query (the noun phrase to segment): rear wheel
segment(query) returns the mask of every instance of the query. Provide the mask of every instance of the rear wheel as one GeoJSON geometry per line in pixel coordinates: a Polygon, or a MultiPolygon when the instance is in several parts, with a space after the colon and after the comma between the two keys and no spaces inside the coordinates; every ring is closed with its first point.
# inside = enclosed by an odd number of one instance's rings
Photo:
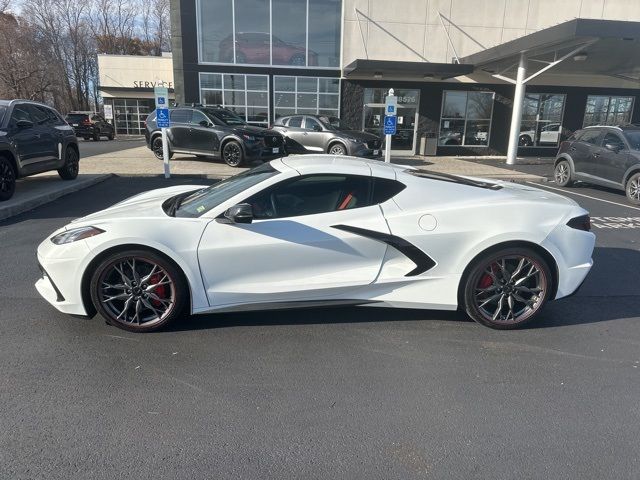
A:
{"type": "Polygon", "coordinates": [[[176,266],[159,255],[145,250],[131,250],[112,254],[101,262],[93,273],[90,286],[91,297],[95,307],[108,323],[123,329],[136,332],[146,332],[158,330],[178,318],[187,304],[188,290],[184,277],[176,266]]]}
{"type": "Polygon", "coordinates": [[[631,176],[628,180],[625,188],[627,197],[630,202],[635,205],[640,205],[640,171],[631,176]]]}
{"type": "Polygon", "coordinates": [[[114,140],[115,136],[115,134],[116,133],[112,132],[107,136],[108,140],[114,140]]]}
{"type": "Polygon", "coordinates": [[[526,135],[523,135],[519,137],[519,146],[532,146],[533,144],[533,142],[530,136],[526,135]]]}
{"type": "Polygon", "coordinates": [[[79,156],[75,149],[71,147],[67,147],[65,151],[65,163],[62,168],[58,169],[58,173],[61,178],[65,180],[72,180],[78,177],[79,169],[79,156]]]}
{"type": "Polygon", "coordinates": [[[225,163],[230,166],[235,167],[240,167],[244,160],[244,156],[241,145],[235,141],[228,141],[223,148],[222,157],[225,163]]]}
{"type": "Polygon", "coordinates": [[[533,320],[550,296],[552,287],[552,280],[550,268],[542,257],[529,248],[508,248],[488,254],[475,263],[466,277],[464,296],[464,306],[467,313],[472,319],[486,326],[497,329],[512,329],[517,328],[533,320]]]}
{"type": "Polygon", "coordinates": [[[554,171],[554,179],[557,185],[562,187],[569,186],[573,183],[572,178],[571,166],[567,160],[560,160],[556,165],[554,171]]]}
{"type": "Polygon", "coordinates": [[[16,174],[13,166],[10,160],[0,155],[0,201],[5,201],[9,199],[13,196],[15,190],[16,174]]]}
{"type": "Polygon", "coordinates": [[[94,132],[92,137],[94,141],[99,141],[100,139],[100,134],[99,130],[94,132]]]}

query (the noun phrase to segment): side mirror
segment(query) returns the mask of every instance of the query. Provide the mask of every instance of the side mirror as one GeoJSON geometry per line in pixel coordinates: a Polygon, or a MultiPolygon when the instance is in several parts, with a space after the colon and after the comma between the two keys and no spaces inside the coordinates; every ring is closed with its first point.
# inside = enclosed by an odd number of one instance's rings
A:
{"type": "Polygon", "coordinates": [[[606,143],[604,146],[606,149],[614,152],[617,153],[622,149],[620,145],[618,144],[610,143],[606,143]]]}
{"type": "Polygon", "coordinates": [[[318,125],[314,125],[313,128],[313,130],[317,132],[321,132],[322,131],[322,127],[318,125]]]}
{"type": "Polygon", "coordinates": [[[227,219],[232,223],[239,223],[248,224],[252,223],[253,219],[253,215],[252,206],[247,203],[242,203],[234,206],[225,211],[224,216],[227,219]]]}
{"type": "Polygon", "coordinates": [[[34,124],[32,121],[23,119],[22,120],[18,120],[16,124],[18,128],[22,129],[31,128],[35,125],[34,124]]]}

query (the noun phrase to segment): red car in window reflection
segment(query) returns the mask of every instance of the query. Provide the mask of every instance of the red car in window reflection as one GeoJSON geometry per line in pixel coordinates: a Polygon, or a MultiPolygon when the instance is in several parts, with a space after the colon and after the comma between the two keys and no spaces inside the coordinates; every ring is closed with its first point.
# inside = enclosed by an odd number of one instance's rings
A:
{"type": "MultiPolygon", "coordinates": [[[[236,34],[235,55],[237,64],[270,64],[270,35],[267,33],[253,32],[241,32],[236,34]]],[[[285,42],[272,35],[273,64],[281,65],[306,66],[305,48],[293,45],[285,42]]],[[[221,61],[233,63],[233,37],[230,35],[221,41],[219,46],[220,52],[219,57],[221,61]]],[[[309,66],[318,66],[318,54],[309,49],[309,66]]]]}

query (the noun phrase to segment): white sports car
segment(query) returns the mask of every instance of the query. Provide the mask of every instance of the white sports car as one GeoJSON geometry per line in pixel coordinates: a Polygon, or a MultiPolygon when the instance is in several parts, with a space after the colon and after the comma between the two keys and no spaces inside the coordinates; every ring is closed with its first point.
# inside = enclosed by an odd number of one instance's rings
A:
{"type": "Polygon", "coordinates": [[[475,320],[492,328],[511,329],[532,320],[547,301],[573,294],[591,269],[594,240],[587,212],[567,198],[526,186],[454,176],[355,158],[314,155],[275,160],[210,186],[184,186],[164,188],[136,195],[107,209],[76,220],[51,235],[37,249],[42,276],[35,285],[42,296],[63,313],[85,315],[101,314],[109,323],[131,331],[157,330],[185,314],[343,304],[453,310],[462,308],[475,320]]]}

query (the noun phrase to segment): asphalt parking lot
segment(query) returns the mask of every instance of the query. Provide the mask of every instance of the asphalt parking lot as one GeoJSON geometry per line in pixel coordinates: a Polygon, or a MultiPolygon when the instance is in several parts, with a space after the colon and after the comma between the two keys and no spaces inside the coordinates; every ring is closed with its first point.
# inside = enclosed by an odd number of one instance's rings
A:
{"type": "MultiPolygon", "coordinates": [[[[106,325],[100,318],[80,319],[60,314],[40,298],[32,285],[39,275],[34,256],[37,244],[66,221],[107,206],[138,192],[166,185],[160,177],[116,177],[0,224],[0,268],[4,280],[0,285],[0,478],[15,479],[303,478],[396,479],[428,478],[493,479],[534,478],[617,479],[640,478],[640,208],[628,206],[623,193],[587,187],[560,190],[591,211],[597,242],[593,272],[576,296],[547,305],[542,321],[525,330],[499,333],[476,324],[457,313],[367,308],[342,308],[211,315],[186,319],[169,331],[138,336],[106,325]]],[[[173,178],[171,184],[210,181],[173,178]]],[[[555,191],[554,183],[542,187],[555,191]]]]}
{"type": "Polygon", "coordinates": [[[100,141],[86,140],[78,137],[78,142],[81,158],[85,158],[90,156],[111,153],[146,145],[145,144],[144,136],[118,136],[113,140],[107,140],[106,137],[101,137],[100,141]]]}

